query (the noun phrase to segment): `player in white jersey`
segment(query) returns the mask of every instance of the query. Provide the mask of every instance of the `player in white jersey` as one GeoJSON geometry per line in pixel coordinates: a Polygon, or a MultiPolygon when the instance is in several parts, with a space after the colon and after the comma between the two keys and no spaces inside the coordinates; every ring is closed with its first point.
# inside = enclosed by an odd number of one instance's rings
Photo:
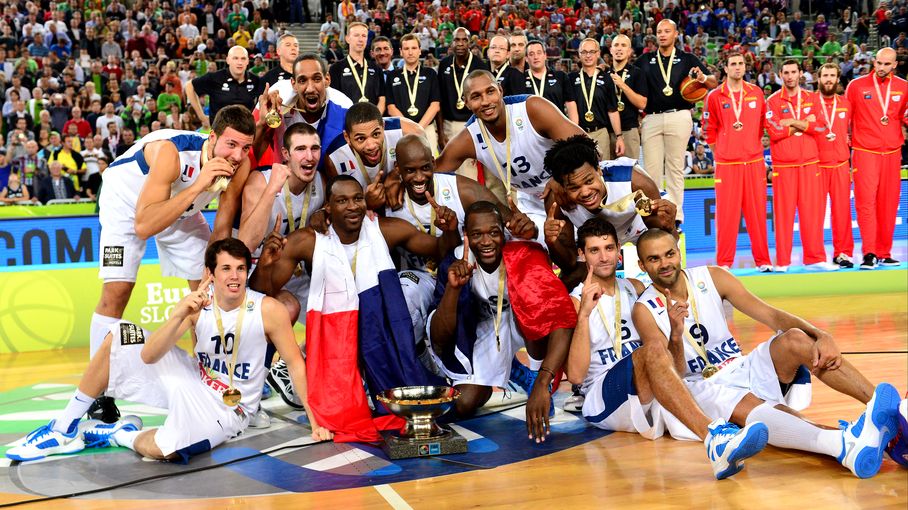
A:
{"type": "MultiPolygon", "coordinates": [[[[558,140],[583,133],[581,128],[567,119],[561,111],[549,101],[539,96],[503,96],[501,87],[489,71],[477,70],[468,75],[464,85],[463,100],[474,115],[467,124],[467,128],[456,135],[445,147],[438,159],[437,167],[440,172],[453,172],[464,160],[475,158],[501,180],[508,192],[515,191],[519,209],[528,215],[542,232],[546,214],[542,197],[551,176],[543,164],[545,153],[558,140]]],[[[544,242],[540,235],[539,242],[544,242]]]]}
{"type": "Polygon", "coordinates": [[[258,409],[265,372],[262,362],[268,342],[272,343],[285,359],[309,416],[313,440],[331,439],[332,433],[315,423],[307,404],[305,364],[296,345],[290,319],[283,305],[271,298],[246,288],[247,271],[251,261],[250,252],[240,240],[228,238],[213,243],[205,253],[206,279],[199,289],[187,295],[175,307],[169,319],[153,334],[125,321],[111,325],[100,348],[92,359],[75,393],[64,410],[46,425],[33,432],[6,453],[8,458],[20,461],[37,460],[53,454],[73,453],[87,447],[124,446],[152,459],[187,462],[190,456],[202,453],[240,434],[249,425],[249,419],[258,409]],[[144,430],[138,417],[128,416],[110,425],[97,420],[79,422],[94,398],[103,391],[118,398],[168,409],[169,413],[161,428],[144,430]],[[194,355],[185,352],[175,344],[187,331],[191,332],[194,355]]]}
{"type": "Polygon", "coordinates": [[[676,208],[670,201],[661,198],[657,185],[632,159],[626,158],[600,162],[596,142],[585,135],[578,135],[557,142],[545,155],[545,167],[564,191],[558,198],[551,193],[546,199],[547,219],[545,225],[545,238],[554,262],[564,271],[562,278],[571,289],[586,273],[586,268],[576,262],[575,236],[576,228],[592,217],[602,217],[611,223],[617,231],[619,247],[628,242],[635,242],[641,233],[650,228],[674,229],[676,208]],[[651,202],[649,215],[643,216],[636,211],[633,193],[642,192],[651,202]]]}
{"type": "Polygon", "coordinates": [[[570,293],[578,316],[565,369],[570,382],[581,385],[585,397],[581,414],[593,425],[608,430],[638,433],[650,439],[662,437],[666,421],[680,421],[704,441],[716,478],[723,479],[741,470],[743,459],[758,453],[766,444],[768,433],[765,425],[753,423],[742,429],[721,419],[712,421],[698,407],[673,369],[672,358],[664,345],[654,342],[641,349],[638,335],[631,319],[631,312],[638,295],[645,289],[638,280],[617,278],[615,273],[620,257],[618,236],[613,225],[603,217],[594,217],[582,224],[578,231],[578,253],[589,268],[586,280],[570,293]]]}
{"type": "Polygon", "coordinates": [[[504,221],[497,207],[492,202],[478,201],[466,210],[464,244],[440,266],[439,271],[444,277],[437,280],[436,308],[429,316],[428,332],[436,364],[461,392],[455,406],[456,416],[469,417],[490,399],[494,387],[504,387],[512,380],[528,394],[526,418],[528,436],[538,442],[544,441],[548,433],[551,405],[550,388],[556,372],[564,363],[576,317],[565,288],[553,273],[546,252],[534,242],[506,242],[504,221]],[[530,358],[529,369],[514,358],[517,351],[525,347],[530,358]]]}
{"type": "MultiPolygon", "coordinates": [[[[473,180],[459,175],[435,173],[435,159],[424,138],[417,135],[404,135],[396,145],[396,172],[400,177],[405,192],[404,207],[394,210],[390,207],[385,207],[385,216],[403,219],[425,233],[441,237],[442,231],[433,225],[439,205],[444,206],[453,211],[462,226],[464,221],[464,211],[472,204],[481,200],[495,203],[505,220],[512,237],[532,239],[536,236],[535,227],[526,215],[500,204],[490,191],[473,180]]],[[[427,313],[435,288],[434,272],[438,262],[398,248],[400,259],[400,280],[410,313],[417,343],[417,353],[423,363],[432,367],[424,344],[427,313]]]]}
{"type": "Polygon", "coordinates": [[[326,174],[329,178],[338,175],[351,175],[366,189],[366,201],[371,210],[381,209],[385,203],[384,183],[393,170],[396,160],[396,145],[402,136],[412,134],[425,136],[421,126],[407,119],[392,117],[383,118],[378,108],[373,104],[360,102],[351,107],[347,112],[344,123],[343,139],[338,138],[327,148],[326,174]]]}
{"type": "MultiPolygon", "coordinates": [[[[160,130],[145,136],[111,164],[104,173],[104,190],[99,197],[100,245],[100,276],[104,281],[100,299],[91,320],[90,333],[91,355],[98,350],[110,325],[119,321],[129,300],[149,237],[155,237],[163,276],[186,278],[191,289],[195,289],[203,273],[202,257],[211,237],[218,239],[230,236],[233,220],[239,209],[242,191],[250,171],[249,153],[255,130],[255,122],[249,110],[239,105],[231,105],[218,112],[209,135],[186,131],[160,130]],[[213,234],[200,211],[214,198],[220,199],[213,234]],[[222,185],[228,183],[224,192],[222,185]]],[[[103,398],[99,403],[102,419],[113,422],[118,415],[112,400],[103,398]]]]}
{"type": "MultiPolygon", "coordinates": [[[[896,433],[899,394],[891,384],[882,383],[875,387],[842,356],[831,335],[800,318],[767,304],[752,294],[728,271],[712,265],[681,271],[677,241],[668,232],[651,228],[637,240],[640,265],[654,282],[641,296],[634,308],[633,319],[644,345],[655,342],[667,344],[677,372],[683,375],[686,385],[705,414],[724,418],[740,426],[761,420],[769,429],[769,445],[831,455],[861,479],[873,476],[880,470],[884,448],[896,433]],[[842,429],[819,426],[802,419],[797,411],[808,406],[810,372],[833,389],[867,404],[865,413],[842,429]],[[727,301],[734,307],[778,333],[745,356],[728,329],[722,302],[727,301]]],[[[668,426],[672,435],[678,437],[679,432],[668,426]]]]}

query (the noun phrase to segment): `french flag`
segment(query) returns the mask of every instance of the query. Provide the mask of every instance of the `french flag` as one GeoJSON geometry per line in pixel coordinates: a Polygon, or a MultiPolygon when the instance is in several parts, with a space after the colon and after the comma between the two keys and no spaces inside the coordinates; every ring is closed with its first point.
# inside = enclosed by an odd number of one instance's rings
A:
{"type": "MultiPolygon", "coordinates": [[[[413,330],[405,299],[386,243],[379,228],[378,220],[365,217],[355,249],[355,275],[343,246],[332,227],[328,235],[316,234],[306,319],[306,360],[309,404],[318,423],[332,431],[337,442],[373,442],[381,440],[379,430],[401,429],[405,424],[402,419],[387,415],[374,417],[369,407],[360,374],[361,368],[372,396],[393,387],[436,384],[441,382],[425,370],[416,357],[413,330]]],[[[384,408],[377,404],[376,409],[383,413],[384,408]]]]}
{"type": "Polygon", "coordinates": [[[661,298],[662,297],[656,297],[653,299],[647,300],[647,304],[652,308],[655,309],[664,308],[665,306],[661,298]]]}

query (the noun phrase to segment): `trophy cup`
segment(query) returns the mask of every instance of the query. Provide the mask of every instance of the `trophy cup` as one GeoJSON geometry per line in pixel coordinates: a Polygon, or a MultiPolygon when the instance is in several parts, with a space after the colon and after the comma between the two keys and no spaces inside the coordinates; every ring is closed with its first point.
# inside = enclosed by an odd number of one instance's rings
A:
{"type": "Polygon", "coordinates": [[[393,414],[403,418],[408,422],[405,432],[388,431],[382,432],[385,441],[382,447],[389,458],[394,459],[461,453],[467,453],[467,440],[454,431],[436,424],[434,420],[449,410],[459,396],[459,391],[449,386],[410,386],[390,389],[377,395],[377,399],[393,414]]]}

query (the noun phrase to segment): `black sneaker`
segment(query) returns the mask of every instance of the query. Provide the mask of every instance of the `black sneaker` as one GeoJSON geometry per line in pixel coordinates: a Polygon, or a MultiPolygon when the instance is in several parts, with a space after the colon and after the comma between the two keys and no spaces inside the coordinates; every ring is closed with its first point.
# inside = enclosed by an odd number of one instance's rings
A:
{"type": "Polygon", "coordinates": [[[871,270],[877,267],[877,259],[876,255],[872,253],[864,254],[863,261],[860,266],[860,270],[871,270]]]}
{"type": "Polygon", "coordinates": [[[285,403],[295,409],[303,409],[304,407],[300,401],[293,388],[287,366],[285,360],[280,360],[274,363],[268,373],[267,378],[268,384],[278,392],[285,403]]]}
{"type": "Polygon", "coordinates": [[[901,262],[890,257],[888,257],[879,261],[879,265],[884,266],[899,266],[901,262]]]}
{"type": "Polygon", "coordinates": [[[101,396],[94,401],[90,407],[87,413],[90,419],[96,419],[108,424],[116,423],[120,417],[120,412],[115,403],[115,399],[107,396],[101,396]]]}
{"type": "Polygon", "coordinates": [[[854,265],[850,257],[844,254],[839,254],[833,261],[842,268],[850,269],[854,267],[854,265]]]}

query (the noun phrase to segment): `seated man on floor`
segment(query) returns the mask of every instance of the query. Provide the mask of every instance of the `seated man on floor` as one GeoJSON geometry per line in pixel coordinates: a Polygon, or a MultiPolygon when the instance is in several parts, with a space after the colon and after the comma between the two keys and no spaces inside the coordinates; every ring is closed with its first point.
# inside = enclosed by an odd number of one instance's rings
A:
{"type": "Polygon", "coordinates": [[[192,456],[209,450],[243,432],[258,409],[266,371],[262,361],[270,341],[286,361],[309,417],[313,440],[331,439],[332,433],[319,425],[308,407],[305,364],[297,346],[287,311],[277,300],[246,288],[247,271],[251,263],[251,253],[240,240],[228,238],[213,243],[205,253],[206,281],[177,304],[168,320],[154,334],[123,321],[110,326],[102,344],[91,360],[77,390],[66,407],[57,417],[27,436],[24,441],[6,452],[8,458],[19,461],[37,460],[49,455],[74,453],[88,447],[125,446],[145,457],[186,463],[192,456]],[[169,413],[162,428],[143,430],[139,417],[127,416],[110,425],[97,420],[80,421],[96,397],[103,392],[112,397],[168,409],[169,413]],[[195,355],[191,356],[175,345],[187,330],[191,332],[195,355]]]}
{"type": "Polygon", "coordinates": [[[463,245],[440,266],[435,295],[435,310],[430,313],[428,333],[436,363],[462,393],[454,405],[457,417],[469,417],[490,399],[494,387],[505,387],[510,379],[518,382],[529,395],[526,414],[529,438],[541,443],[550,431],[551,386],[566,357],[576,316],[564,287],[554,274],[546,252],[535,242],[517,241],[505,242],[505,224],[498,208],[491,202],[477,201],[466,209],[463,245]],[[515,358],[517,350],[526,347],[530,362],[529,370],[515,358]]]}
{"type": "MultiPolygon", "coordinates": [[[[637,246],[640,265],[653,281],[634,305],[633,322],[644,345],[655,342],[668,346],[675,366],[698,405],[707,415],[719,417],[741,426],[760,421],[768,428],[770,445],[824,454],[834,458],[860,478],[872,477],[880,470],[884,450],[898,430],[899,393],[891,384],[882,383],[874,387],[852,364],[845,360],[831,335],[798,317],[765,303],[746,289],[743,284],[726,270],[715,266],[704,266],[681,270],[680,253],[675,237],[663,230],[652,229],[641,235],[637,246]],[[866,404],[866,412],[843,428],[818,426],[806,420],[797,412],[809,406],[811,395],[809,382],[811,373],[831,388],[866,404]],[[725,315],[723,301],[778,333],[745,356],[730,332],[725,315]]],[[[668,429],[675,438],[696,438],[687,429],[668,422],[668,429]]]]}
{"type": "Polygon", "coordinates": [[[755,421],[742,429],[722,419],[712,420],[701,411],[674,370],[671,356],[663,343],[651,342],[643,349],[630,315],[635,302],[645,286],[636,279],[617,278],[615,271],[621,257],[615,227],[602,217],[593,217],[582,224],[577,233],[579,259],[589,267],[586,280],[575,288],[571,295],[578,317],[565,369],[570,382],[581,386],[581,392],[585,397],[581,414],[594,426],[608,430],[638,433],[651,440],[663,436],[666,421],[680,422],[704,441],[716,478],[723,479],[743,470],[743,460],[762,450],[769,436],[765,425],[755,421]]]}

